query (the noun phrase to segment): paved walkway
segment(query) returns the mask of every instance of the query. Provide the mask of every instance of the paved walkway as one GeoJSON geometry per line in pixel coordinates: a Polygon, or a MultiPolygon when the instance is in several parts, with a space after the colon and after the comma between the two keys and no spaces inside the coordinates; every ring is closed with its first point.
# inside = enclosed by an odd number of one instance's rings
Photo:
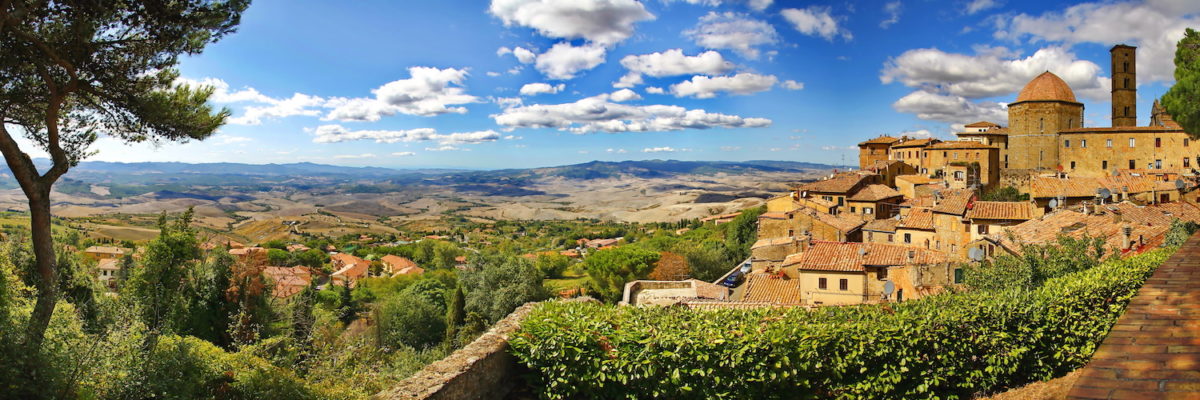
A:
{"type": "Polygon", "coordinates": [[[1068,394],[1069,399],[1200,399],[1200,233],[1192,237],[1149,278],[1113,328],[1068,394]]]}

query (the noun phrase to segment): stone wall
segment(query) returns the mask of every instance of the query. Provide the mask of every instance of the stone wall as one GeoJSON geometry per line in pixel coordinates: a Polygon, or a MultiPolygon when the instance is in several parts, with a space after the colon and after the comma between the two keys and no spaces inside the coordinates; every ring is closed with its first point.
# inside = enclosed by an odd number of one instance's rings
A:
{"type": "MultiPolygon", "coordinates": [[[[507,339],[519,326],[521,322],[537,304],[530,302],[518,308],[474,341],[443,359],[430,364],[395,387],[377,394],[372,398],[382,400],[410,400],[505,399],[522,380],[520,375],[523,368],[509,352],[507,339]]],[[[587,296],[564,301],[596,301],[587,296]]]]}

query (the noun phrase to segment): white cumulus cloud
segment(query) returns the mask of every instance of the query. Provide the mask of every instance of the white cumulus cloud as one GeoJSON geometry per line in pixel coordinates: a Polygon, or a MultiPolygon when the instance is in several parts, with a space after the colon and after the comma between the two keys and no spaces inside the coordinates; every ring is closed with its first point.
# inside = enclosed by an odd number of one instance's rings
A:
{"type": "Polygon", "coordinates": [[[481,101],[477,97],[467,94],[462,85],[468,74],[466,69],[422,67],[409,67],[410,78],[393,81],[373,90],[374,98],[332,98],[324,106],[334,109],[321,119],[326,120],[357,121],[376,121],[385,116],[390,116],[398,113],[423,116],[430,116],[448,113],[465,113],[467,108],[455,105],[474,103],[481,101]]]}
{"type": "Polygon", "coordinates": [[[559,80],[565,80],[572,79],[580,72],[592,69],[605,61],[606,50],[603,46],[591,45],[574,46],[566,42],[559,42],[545,52],[537,56],[535,67],[549,78],[559,80]]]}
{"type": "Polygon", "coordinates": [[[893,103],[893,108],[900,112],[911,113],[922,119],[938,121],[953,124],[968,121],[1007,121],[1007,110],[1004,104],[993,102],[973,102],[960,96],[939,94],[920,90],[905,96],[893,103]]]}
{"type": "Polygon", "coordinates": [[[700,19],[696,27],[683,33],[700,46],[712,49],[730,49],[747,58],[754,59],[758,58],[759,52],[758,46],[776,43],[779,39],[778,33],[769,23],[752,18],[745,14],[729,12],[722,13],[710,12],[700,19]]]}
{"type": "Polygon", "coordinates": [[[492,0],[488,12],[502,20],[506,26],[518,25],[534,29],[544,36],[554,38],[574,39],[581,38],[600,45],[609,46],[625,40],[634,33],[634,26],[637,22],[652,20],[656,17],[646,10],[642,4],[635,0],[492,0]]]}
{"type": "Polygon", "coordinates": [[[844,39],[849,40],[853,37],[849,31],[839,25],[839,20],[830,14],[831,10],[829,7],[812,6],[802,9],[789,8],[781,11],[782,16],[791,23],[796,30],[806,35],[815,36],[819,36],[827,40],[832,41],[836,36],[840,36],[844,39]]]}
{"type": "Polygon", "coordinates": [[[781,86],[788,90],[800,90],[804,89],[804,85],[802,82],[798,82],[794,80],[787,80],[783,82],[782,81],[781,86]]]}
{"type": "Polygon", "coordinates": [[[340,125],[333,124],[319,126],[314,130],[315,136],[314,143],[333,143],[364,140],[370,140],[380,143],[418,142],[435,141],[442,145],[471,144],[496,141],[502,138],[500,134],[491,130],[472,132],[441,134],[432,128],[421,128],[405,130],[350,130],[340,125]]]}
{"type": "Polygon", "coordinates": [[[640,95],[634,91],[630,89],[621,89],[614,92],[609,95],[609,100],[616,102],[622,102],[643,99],[640,95]]]}
{"type": "Polygon", "coordinates": [[[1110,81],[1100,75],[1102,68],[1093,62],[1079,59],[1072,53],[1061,47],[1047,47],[1039,50],[1025,58],[1014,58],[1012,52],[1002,48],[978,48],[976,55],[949,53],[936,49],[915,49],[907,51],[886,63],[880,78],[883,83],[900,82],[907,86],[969,98],[980,98],[1014,94],[1035,77],[1046,71],[1053,72],[1069,84],[1077,95],[1095,100],[1106,100],[1109,96],[1110,81]]]}
{"type": "Polygon", "coordinates": [[[1121,2],[1094,2],[1077,4],[1058,12],[1048,12],[1035,16],[1024,14],[998,20],[1000,25],[993,36],[1018,42],[1033,41],[1043,41],[1069,44],[1092,43],[1107,46],[1122,43],[1138,46],[1137,68],[1139,81],[1148,82],[1156,81],[1173,82],[1174,60],[1177,42],[1182,38],[1186,27],[1200,27],[1200,1],[1186,0],[1149,0],[1142,2],[1129,1],[1121,2]]]}
{"type": "Polygon", "coordinates": [[[565,84],[551,85],[544,83],[530,83],[522,86],[519,90],[520,95],[529,96],[540,94],[555,94],[565,89],[565,84]]]}
{"type": "Polygon", "coordinates": [[[636,106],[610,102],[607,95],[583,98],[573,103],[555,104],[538,104],[509,108],[491,116],[497,124],[510,128],[552,128],[579,134],[602,132],[614,133],[621,132],[652,132],[691,129],[768,127],[772,121],[764,118],[745,118],[739,116],[707,112],[700,109],[688,109],[672,105],[658,105],[636,106]]]}
{"type": "Polygon", "coordinates": [[[681,49],[671,49],[666,51],[640,55],[630,55],[622,58],[620,62],[629,72],[614,87],[632,87],[642,83],[642,75],[659,77],[696,74],[713,75],[723,74],[733,69],[735,65],[727,60],[717,51],[708,51],[692,56],[685,55],[681,49]]]}
{"type": "Polygon", "coordinates": [[[697,75],[686,81],[681,82],[671,86],[671,92],[677,97],[685,97],[692,96],[698,98],[714,98],[718,92],[726,92],[734,94],[749,94],[768,90],[778,81],[774,75],[762,75],[751,73],[740,73],[732,76],[726,76],[710,77],[697,75]]]}

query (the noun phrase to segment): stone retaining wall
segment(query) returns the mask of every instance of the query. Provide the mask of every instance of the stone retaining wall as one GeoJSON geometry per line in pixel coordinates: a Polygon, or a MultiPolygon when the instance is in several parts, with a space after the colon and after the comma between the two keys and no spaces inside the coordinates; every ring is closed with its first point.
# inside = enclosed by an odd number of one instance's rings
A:
{"type": "MultiPolygon", "coordinates": [[[[508,351],[508,338],[519,326],[521,322],[538,303],[532,302],[519,307],[471,343],[448,356],[427,366],[395,387],[376,394],[373,398],[383,400],[413,400],[504,399],[521,380],[522,367],[508,351]]],[[[563,301],[596,301],[588,296],[563,301]]]]}

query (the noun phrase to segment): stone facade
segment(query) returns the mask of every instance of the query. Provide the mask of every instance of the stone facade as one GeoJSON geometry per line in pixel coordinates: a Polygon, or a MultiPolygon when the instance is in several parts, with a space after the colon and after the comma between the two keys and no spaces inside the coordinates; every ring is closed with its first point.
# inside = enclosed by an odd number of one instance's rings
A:
{"type": "Polygon", "coordinates": [[[1082,126],[1084,108],[1082,104],[1056,100],[1049,101],[1029,101],[1009,104],[1009,113],[1010,133],[1007,142],[1009,146],[1005,154],[1009,168],[1024,169],[1055,169],[1059,166],[1057,139],[1058,133],[1063,130],[1082,126]]]}
{"type": "Polygon", "coordinates": [[[1111,98],[1112,110],[1111,114],[1113,127],[1132,127],[1137,126],[1136,92],[1137,88],[1136,73],[1136,47],[1124,45],[1116,45],[1110,49],[1111,69],[1111,98]]]}
{"type": "Polygon", "coordinates": [[[1122,127],[1120,128],[1087,128],[1062,131],[1059,136],[1058,148],[1064,171],[1076,177],[1101,177],[1112,176],[1115,169],[1195,169],[1200,161],[1200,144],[1194,142],[1188,134],[1181,129],[1162,127],[1122,127]]]}

